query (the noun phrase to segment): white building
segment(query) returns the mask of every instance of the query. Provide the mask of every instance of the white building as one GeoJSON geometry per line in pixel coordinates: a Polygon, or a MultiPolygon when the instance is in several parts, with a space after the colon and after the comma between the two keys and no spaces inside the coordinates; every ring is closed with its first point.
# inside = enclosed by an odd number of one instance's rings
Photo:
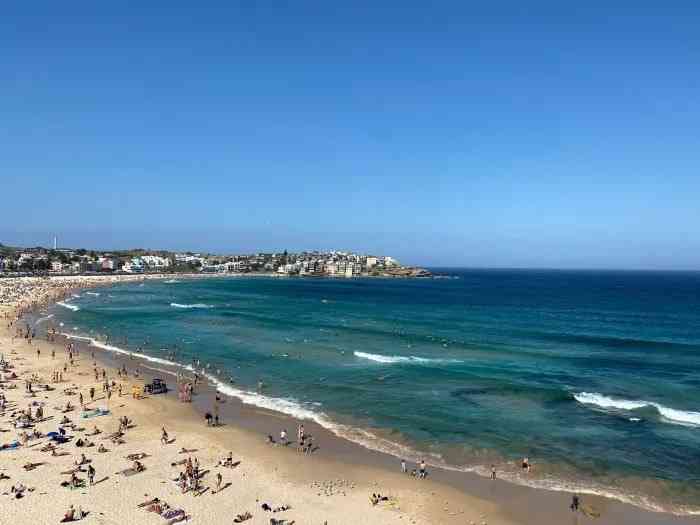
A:
{"type": "Polygon", "coordinates": [[[131,260],[126,262],[122,267],[122,271],[129,273],[144,273],[144,266],[143,261],[139,258],[132,258],[131,260]]]}
{"type": "Polygon", "coordinates": [[[152,269],[162,269],[170,267],[171,262],[169,258],[151,255],[145,255],[141,257],[141,259],[144,265],[152,269]]]}

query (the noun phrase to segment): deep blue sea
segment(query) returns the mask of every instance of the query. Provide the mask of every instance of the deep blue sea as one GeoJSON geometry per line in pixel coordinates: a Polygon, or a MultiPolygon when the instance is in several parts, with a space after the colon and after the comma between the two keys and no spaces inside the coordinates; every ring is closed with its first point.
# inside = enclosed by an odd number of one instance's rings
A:
{"type": "Polygon", "coordinates": [[[436,269],[434,279],[317,279],[247,277],[124,284],[82,293],[54,309],[55,321],[64,323],[62,331],[110,342],[103,348],[148,354],[157,369],[161,359],[204,370],[223,392],[254,404],[313,419],[349,439],[414,460],[424,456],[433,464],[485,473],[494,462],[502,476],[517,482],[554,488],[604,493],[645,506],[687,512],[700,509],[700,273],[477,270],[436,269]],[[525,477],[514,464],[527,455],[536,468],[525,477]],[[265,383],[264,396],[254,392],[260,378],[265,383]]]}

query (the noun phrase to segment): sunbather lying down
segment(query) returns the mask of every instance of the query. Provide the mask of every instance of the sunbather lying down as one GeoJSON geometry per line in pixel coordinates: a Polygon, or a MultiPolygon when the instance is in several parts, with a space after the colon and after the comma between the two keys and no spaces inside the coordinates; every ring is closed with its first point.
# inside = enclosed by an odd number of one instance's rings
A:
{"type": "Polygon", "coordinates": [[[270,521],[270,525],[294,525],[295,521],[294,520],[290,521],[283,519],[279,519],[271,518],[270,521]]]}
{"type": "Polygon", "coordinates": [[[380,494],[374,494],[374,493],[370,496],[370,500],[372,504],[372,505],[376,505],[380,502],[389,500],[389,497],[385,496],[383,496],[380,494]]]}
{"type": "Polygon", "coordinates": [[[261,506],[262,509],[266,511],[273,512],[281,512],[292,509],[291,505],[287,505],[287,504],[274,508],[273,508],[267,503],[263,503],[261,506]]]}
{"type": "Polygon", "coordinates": [[[234,519],[233,522],[236,523],[241,523],[250,519],[253,517],[251,513],[250,512],[246,512],[242,514],[238,514],[234,519]]]}

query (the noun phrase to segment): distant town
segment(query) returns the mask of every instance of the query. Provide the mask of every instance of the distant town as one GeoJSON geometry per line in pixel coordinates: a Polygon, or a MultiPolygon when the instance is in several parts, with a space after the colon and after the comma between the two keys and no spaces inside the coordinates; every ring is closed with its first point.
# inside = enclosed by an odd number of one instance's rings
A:
{"type": "Polygon", "coordinates": [[[18,275],[70,275],[108,273],[121,274],[170,273],[259,273],[289,276],[326,277],[343,277],[347,278],[367,276],[388,277],[430,277],[430,272],[421,268],[403,266],[394,257],[383,255],[364,255],[343,251],[290,253],[286,251],[278,253],[263,253],[236,255],[222,255],[137,249],[131,250],[110,251],[64,248],[46,248],[42,247],[24,248],[11,247],[0,244],[0,274],[5,276],[18,275]]]}

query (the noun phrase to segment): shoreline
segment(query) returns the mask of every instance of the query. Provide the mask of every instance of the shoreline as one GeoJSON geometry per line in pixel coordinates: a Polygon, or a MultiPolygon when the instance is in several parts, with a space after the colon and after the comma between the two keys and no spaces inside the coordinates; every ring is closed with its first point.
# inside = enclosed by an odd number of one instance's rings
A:
{"type": "MultiPolygon", "coordinates": [[[[426,481],[419,481],[398,473],[398,459],[390,454],[370,449],[339,436],[315,422],[302,421],[314,436],[321,436],[321,450],[311,458],[312,463],[328,462],[333,470],[342,464],[341,472],[357,468],[370,469],[372,478],[388,479],[424,496],[426,491],[441,500],[446,493],[456,502],[485,510],[479,516],[489,515],[488,523],[520,524],[558,523],[573,516],[568,508],[570,493],[526,486],[502,480],[492,481],[475,473],[436,467],[430,468],[431,478],[426,481]]],[[[235,428],[237,432],[246,434],[245,440],[261,442],[265,434],[277,435],[281,425],[293,430],[298,420],[279,412],[246,404],[236,397],[230,397],[222,411],[224,421],[235,428]]],[[[602,496],[585,495],[583,499],[603,513],[597,523],[638,523],[647,524],[676,523],[681,524],[695,522],[688,516],[681,517],[666,513],[652,512],[602,496]]],[[[185,417],[201,420],[207,404],[214,396],[214,389],[209,384],[197,397],[185,417]]],[[[432,511],[429,523],[464,523],[462,514],[443,510],[447,507],[440,500],[432,511]]],[[[118,355],[96,346],[104,352],[96,352],[95,356],[99,361],[112,366],[119,363],[118,355]]],[[[176,400],[163,398],[164,410],[180,413],[184,412],[176,400]]],[[[130,359],[125,355],[127,363],[141,362],[142,367],[149,368],[148,361],[138,358],[130,359]]],[[[589,518],[577,514],[584,522],[589,518]]],[[[472,518],[475,524],[479,518],[472,518]]],[[[167,273],[164,277],[173,277],[167,273]]],[[[158,363],[170,367],[167,363],[158,363]]]]}

